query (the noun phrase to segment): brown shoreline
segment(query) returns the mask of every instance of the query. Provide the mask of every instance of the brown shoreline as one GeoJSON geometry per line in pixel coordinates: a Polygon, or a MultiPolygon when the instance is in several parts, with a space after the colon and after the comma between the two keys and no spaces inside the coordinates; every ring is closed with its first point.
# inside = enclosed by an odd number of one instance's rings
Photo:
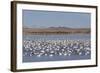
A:
{"type": "Polygon", "coordinates": [[[80,29],[81,28],[73,29],[65,29],[59,28],[59,29],[45,28],[37,28],[39,29],[33,28],[23,28],[23,34],[89,34],[91,32],[90,29],[86,28],[80,29]]]}

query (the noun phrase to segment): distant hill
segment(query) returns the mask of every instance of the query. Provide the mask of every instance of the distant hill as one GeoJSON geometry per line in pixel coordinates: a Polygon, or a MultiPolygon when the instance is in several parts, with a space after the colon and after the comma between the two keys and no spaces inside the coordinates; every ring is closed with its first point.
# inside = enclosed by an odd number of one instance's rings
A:
{"type": "Polygon", "coordinates": [[[73,28],[65,27],[48,27],[48,29],[71,29],[73,28]]]}
{"type": "Polygon", "coordinates": [[[55,27],[41,28],[25,28],[25,26],[23,29],[23,33],[26,34],[68,34],[81,33],[90,33],[90,28],[76,28],[62,27],[55,27]]]}

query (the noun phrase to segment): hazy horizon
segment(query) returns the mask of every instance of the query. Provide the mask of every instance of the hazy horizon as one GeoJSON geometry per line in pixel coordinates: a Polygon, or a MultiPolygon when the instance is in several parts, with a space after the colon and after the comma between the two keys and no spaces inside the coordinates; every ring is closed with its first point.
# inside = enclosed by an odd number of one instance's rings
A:
{"type": "MultiPolygon", "coordinates": [[[[66,27],[41,27],[44,28],[63,28],[74,29],[81,29],[83,27],[78,28],[66,27]]],[[[29,27],[25,26],[27,27],[22,27],[25,28],[42,28],[40,27],[29,27]]],[[[85,27],[82,29],[87,28],[85,29],[90,29],[90,27],[85,27]]]]}

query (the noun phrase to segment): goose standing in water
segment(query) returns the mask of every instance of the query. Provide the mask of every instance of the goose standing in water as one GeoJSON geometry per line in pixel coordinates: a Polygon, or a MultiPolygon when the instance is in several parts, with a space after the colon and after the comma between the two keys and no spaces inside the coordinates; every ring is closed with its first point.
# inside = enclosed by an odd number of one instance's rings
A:
{"type": "Polygon", "coordinates": [[[33,56],[41,57],[44,56],[48,56],[52,57],[56,55],[57,56],[66,56],[77,55],[81,55],[85,54],[86,55],[90,54],[91,50],[90,47],[91,49],[90,44],[90,42],[89,41],[85,41],[77,40],[79,41],[73,40],[32,40],[34,41],[28,40],[24,40],[23,44],[23,48],[24,54],[23,52],[24,55],[22,56],[28,56],[26,55],[33,56]]]}

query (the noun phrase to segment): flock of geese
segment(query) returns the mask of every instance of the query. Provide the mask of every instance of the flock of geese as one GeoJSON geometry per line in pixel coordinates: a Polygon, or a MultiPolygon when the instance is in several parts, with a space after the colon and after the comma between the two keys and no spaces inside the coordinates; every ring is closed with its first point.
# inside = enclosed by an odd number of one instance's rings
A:
{"type": "Polygon", "coordinates": [[[34,56],[39,57],[46,56],[50,57],[57,56],[64,56],[79,55],[89,55],[91,52],[91,46],[90,41],[86,40],[24,40],[23,43],[23,56],[34,56]]]}

